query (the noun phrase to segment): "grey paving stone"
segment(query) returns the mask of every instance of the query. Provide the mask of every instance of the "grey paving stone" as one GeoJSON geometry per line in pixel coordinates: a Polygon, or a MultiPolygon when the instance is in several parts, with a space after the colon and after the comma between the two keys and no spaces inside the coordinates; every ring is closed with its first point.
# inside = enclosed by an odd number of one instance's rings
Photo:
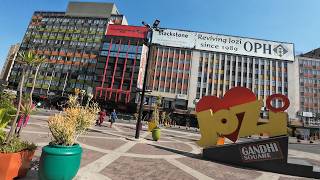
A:
{"type": "Polygon", "coordinates": [[[150,179],[155,180],[174,179],[178,179],[191,180],[195,178],[183,171],[167,162],[166,160],[158,159],[133,158],[133,157],[121,157],[115,161],[100,172],[102,174],[114,180],[132,179],[135,180],[150,179]]]}

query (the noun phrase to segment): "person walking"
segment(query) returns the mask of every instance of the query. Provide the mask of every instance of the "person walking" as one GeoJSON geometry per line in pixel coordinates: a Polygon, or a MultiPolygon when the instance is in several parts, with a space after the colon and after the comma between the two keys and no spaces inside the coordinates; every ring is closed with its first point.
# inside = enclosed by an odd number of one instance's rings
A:
{"type": "Polygon", "coordinates": [[[105,118],[106,114],[106,110],[104,108],[103,110],[99,112],[99,118],[97,122],[97,126],[98,124],[100,127],[103,122],[105,118]]]}
{"type": "Polygon", "coordinates": [[[117,116],[116,111],[114,108],[113,111],[110,116],[111,117],[110,120],[110,128],[112,128],[112,126],[116,119],[118,119],[117,116]]]}

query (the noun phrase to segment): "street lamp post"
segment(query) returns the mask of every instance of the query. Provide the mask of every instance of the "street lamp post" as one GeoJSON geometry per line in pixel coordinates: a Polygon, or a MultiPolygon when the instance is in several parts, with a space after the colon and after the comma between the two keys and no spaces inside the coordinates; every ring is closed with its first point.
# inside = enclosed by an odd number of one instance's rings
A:
{"type": "Polygon", "coordinates": [[[153,31],[160,31],[158,27],[158,26],[160,22],[159,20],[155,20],[152,26],[152,27],[144,22],[142,22],[143,25],[148,28],[148,32],[147,36],[149,36],[149,38],[147,37],[148,38],[147,41],[148,48],[146,65],[145,70],[143,84],[140,100],[139,111],[138,119],[136,125],[136,131],[135,138],[138,139],[139,139],[141,123],[142,115],[142,110],[144,102],[144,97],[146,89],[146,87],[147,81],[146,83],[148,72],[148,65],[149,65],[151,49],[152,45],[152,41],[153,31]]]}

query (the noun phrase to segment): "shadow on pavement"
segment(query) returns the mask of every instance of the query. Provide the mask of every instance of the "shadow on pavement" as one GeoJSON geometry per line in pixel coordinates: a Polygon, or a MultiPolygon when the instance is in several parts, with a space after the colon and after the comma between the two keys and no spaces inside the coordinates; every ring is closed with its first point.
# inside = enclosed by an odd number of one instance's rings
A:
{"type": "Polygon", "coordinates": [[[164,150],[178,154],[188,157],[192,158],[201,159],[202,159],[202,158],[201,154],[196,154],[188,152],[175,149],[170,148],[157,145],[153,144],[150,144],[150,145],[155,147],[156,148],[164,150]]]}
{"type": "Polygon", "coordinates": [[[32,160],[30,170],[28,172],[26,177],[21,178],[17,178],[15,179],[22,180],[33,180],[38,179],[38,175],[39,163],[39,158],[34,158],[36,159],[32,160]]]}
{"type": "Polygon", "coordinates": [[[175,149],[170,148],[156,145],[152,144],[150,144],[150,145],[160,149],[172,152],[178,154],[188,157],[209,162],[216,163],[222,166],[227,166],[240,169],[249,170],[256,170],[251,168],[245,167],[244,167],[236,165],[229,164],[215,161],[212,161],[202,158],[202,154],[196,154],[183,151],[182,151],[175,149]]]}

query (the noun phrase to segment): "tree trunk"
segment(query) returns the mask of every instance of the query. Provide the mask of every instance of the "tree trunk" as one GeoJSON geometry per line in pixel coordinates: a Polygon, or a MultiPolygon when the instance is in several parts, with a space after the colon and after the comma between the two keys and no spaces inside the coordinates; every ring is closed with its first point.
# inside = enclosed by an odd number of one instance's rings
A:
{"type": "Polygon", "coordinates": [[[17,126],[17,121],[20,113],[22,98],[22,93],[24,84],[25,74],[25,69],[23,66],[22,70],[22,74],[19,91],[19,100],[17,109],[15,118],[12,120],[11,125],[12,123],[10,130],[10,131],[7,136],[5,142],[8,143],[9,143],[13,136],[17,126]]]}
{"type": "Polygon", "coordinates": [[[36,70],[33,81],[32,88],[30,92],[30,106],[32,106],[32,96],[34,91],[37,75],[40,67],[40,63],[38,66],[37,64],[36,70]]]}

